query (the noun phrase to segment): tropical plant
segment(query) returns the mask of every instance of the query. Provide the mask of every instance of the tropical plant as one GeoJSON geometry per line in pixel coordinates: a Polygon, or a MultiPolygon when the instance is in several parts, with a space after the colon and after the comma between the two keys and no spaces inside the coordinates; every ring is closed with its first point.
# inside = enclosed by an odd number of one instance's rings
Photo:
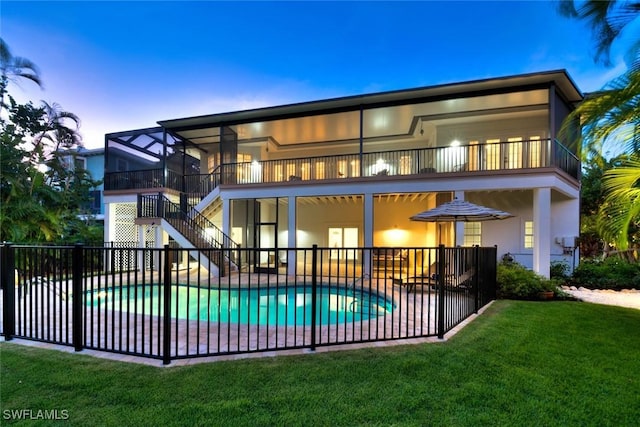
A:
{"type": "MultiPolygon", "coordinates": [[[[595,59],[611,66],[610,54],[611,48],[615,41],[619,39],[625,31],[630,31],[631,23],[637,19],[640,12],[640,1],[613,1],[593,0],[581,1],[563,0],[558,3],[560,13],[565,16],[588,21],[592,29],[596,50],[595,59]]],[[[635,40],[627,47],[626,60],[628,64],[640,64],[640,40],[635,40]]]]}
{"type": "Polygon", "coordinates": [[[9,80],[16,82],[21,78],[41,84],[37,68],[31,61],[12,55],[6,43],[0,38],[0,96],[1,102],[0,117],[0,240],[24,243],[33,242],[62,242],[70,240],[100,241],[94,222],[82,220],[78,216],[87,204],[91,189],[97,185],[84,169],[75,167],[69,160],[75,149],[82,145],[78,131],[79,119],[75,114],[65,111],[57,104],[43,102],[39,108],[30,103],[18,104],[8,91],[9,80]]]}
{"type": "Polygon", "coordinates": [[[573,286],[595,289],[611,289],[618,290],[628,288],[636,288],[640,287],[640,264],[636,262],[630,262],[624,259],[615,257],[609,257],[604,259],[595,258],[582,261],[573,272],[570,282],[573,286]]]}
{"type": "MultiPolygon", "coordinates": [[[[627,72],[607,84],[602,91],[588,94],[585,99],[566,119],[558,135],[561,139],[581,152],[583,161],[601,155],[604,143],[613,143],[623,148],[629,156],[603,175],[603,188],[605,195],[595,222],[600,235],[619,249],[627,249],[630,240],[634,242],[633,233],[640,219],[640,200],[637,196],[638,178],[640,171],[636,170],[640,164],[635,159],[640,152],[640,37],[632,33],[631,41],[627,48],[625,57],[628,68],[627,72]],[[575,132],[575,123],[581,124],[582,132],[575,132]]],[[[564,15],[588,21],[593,29],[596,51],[595,59],[610,65],[611,46],[626,32],[632,31],[633,22],[640,19],[640,1],[601,1],[589,0],[582,2],[567,1],[560,3],[560,10],[564,15]]]]}
{"type": "Polygon", "coordinates": [[[16,56],[12,54],[8,46],[4,40],[0,37],[0,73],[3,79],[16,82],[22,79],[26,79],[35,83],[39,86],[42,86],[42,83],[38,67],[28,59],[16,56]]]}
{"type": "Polygon", "coordinates": [[[497,267],[497,294],[499,298],[514,299],[537,299],[539,293],[549,291],[555,294],[559,292],[556,279],[551,280],[537,274],[533,271],[514,261],[501,261],[497,267]]]}

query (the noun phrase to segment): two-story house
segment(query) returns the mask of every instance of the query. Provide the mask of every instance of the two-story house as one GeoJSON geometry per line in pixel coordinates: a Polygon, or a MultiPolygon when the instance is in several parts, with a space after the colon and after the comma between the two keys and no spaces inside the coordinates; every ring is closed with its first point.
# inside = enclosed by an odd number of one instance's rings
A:
{"type": "Polygon", "coordinates": [[[100,221],[104,220],[104,215],[103,192],[104,190],[102,181],[104,177],[105,169],[104,165],[105,163],[104,148],[89,149],[82,147],[76,149],[61,151],[67,168],[71,170],[78,168],[85,170],[94,181],[101,181],[94,189],[90,190],[90,200],[84,210],[94,219],[100,221]]]}
{"type": "MultiPolygon", "coordinates": [[[[157,122],[159,127],[108,134],[105,138],[105,240],[159,246],[171,239],[186,249],[207,246],[269,248],[250,261],[255,266],[275,263],[295,274],[296,252],[281,249],[316,245],[340,249],[352,247],[431,247],[439,244],[497,246],[499,256],[508,252],[519,262],[546,276],[553,259],[574,263],[574,237],[579,235],[580,162],[574,151],[556,137],[560,124],[583,96],[566,72],[561,70],[316,101],[157,122]],[[455,197],[511,213],[513,217],[501,221],[445,223],[412,222],[409,217],[455,197]]],[[[216,274],[215,260],[206,268],[216,274]]]]}

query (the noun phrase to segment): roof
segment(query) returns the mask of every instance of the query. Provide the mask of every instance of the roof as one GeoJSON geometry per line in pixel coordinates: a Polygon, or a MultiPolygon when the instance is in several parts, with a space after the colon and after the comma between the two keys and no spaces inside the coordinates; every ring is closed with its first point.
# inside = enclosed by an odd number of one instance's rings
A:
{"type": "Polygon", "coordinates": [[[157,123],[168,130],[175,130],[245,123],[258,120],[270,120],[288,117],[299,117],[304,115],[357,110],[361,108],[371,108],[379,106],[396,105],[413,102],[454,98],[485,93],[503,93],[529,87],[548,87],[554,84],[568,102],[575,103],[580,102],[584,96],[565,70],[556,70],[543,72],[439,85],[417,88],[351,96],[262,108],[160,121],[157,123]]]}

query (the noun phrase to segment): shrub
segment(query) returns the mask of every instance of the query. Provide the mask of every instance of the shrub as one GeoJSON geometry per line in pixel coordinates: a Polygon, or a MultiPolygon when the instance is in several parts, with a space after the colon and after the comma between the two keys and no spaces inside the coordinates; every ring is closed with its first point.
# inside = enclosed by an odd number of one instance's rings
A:
{"type": "Polygon", "coordinates": [[[550,277],[553,279],[557,279],[561,281],[565,281],[570,277],[569,272],[569,266],[567,262],[563,260],[564,261],[552,261],[550,267],[550,277]]]}
{"type": "Polygon", "coordinates": [[[570,282],[575,286],[596,289],[615,289],[636,288],[640,287],[640,264],[631,262],[615,257],[610,257],[603,260],[596,258],[581,261],[574,271],[570,282]]]}
{"type": "Polygon", "coordinates": [[[555,280],[546,279],[516,262],[510,261],[503,262],[498,263],[497,274],[497,282],[498,288],[497,293],[499,298],[522,299],[537,299],[540,292],[547,291],[554,291],[556,294],[557,288],[555,280]]]}

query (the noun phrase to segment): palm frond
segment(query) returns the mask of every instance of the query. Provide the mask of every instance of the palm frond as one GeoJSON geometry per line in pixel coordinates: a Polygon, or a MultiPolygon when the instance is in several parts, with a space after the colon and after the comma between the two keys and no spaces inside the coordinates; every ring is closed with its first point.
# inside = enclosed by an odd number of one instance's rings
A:
{"type": "Polygon", "coordinates": [[[614,193],[626,192],[637,188],[640,183],[640,160],[636,157],[624,161],[622,166],[616,167],[605,172],[603,179],[603,187],[607,192],[614,193]]]}

